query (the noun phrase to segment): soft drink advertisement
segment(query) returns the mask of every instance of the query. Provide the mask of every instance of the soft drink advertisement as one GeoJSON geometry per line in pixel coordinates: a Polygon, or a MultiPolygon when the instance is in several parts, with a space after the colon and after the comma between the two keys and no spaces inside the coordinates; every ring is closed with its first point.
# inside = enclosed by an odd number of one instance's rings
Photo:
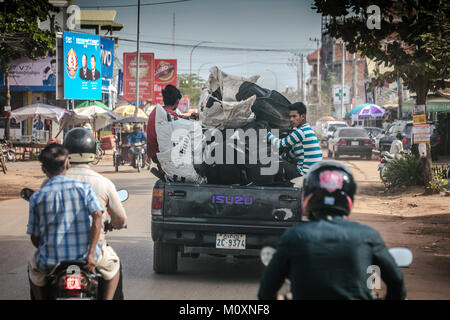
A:
{"type": "MultiPolygon", "coordinates": [[[[151,102],[154,101],[154,86],[155,80],[154,73],[155,75],[154,57],[154,53],[140,53],[139,72],[139,98],[140,102],[147,101],[151,102]]],[[[124,53],[123,58],[123,98],[128,101],[136,101],[136,78],[137,60],[136,58],[137,54],[135,53],[124,53]]]]}
{"type": "Polygon", "coordinates": [[[164,105],[161,91],[163,90],[166,85],[171,84],[177,86],[177,59],[155,59],[155,87],[154,85],[155,99],[154,104],[164,105]]]}
{"type": "Polygon", "coordinates": [[[89,99],[98,100],[102,99],[101,88],[101,43],[100,36],[88,34],[81,34],[69,32],[64,32],[64,99],[89,99]]]}

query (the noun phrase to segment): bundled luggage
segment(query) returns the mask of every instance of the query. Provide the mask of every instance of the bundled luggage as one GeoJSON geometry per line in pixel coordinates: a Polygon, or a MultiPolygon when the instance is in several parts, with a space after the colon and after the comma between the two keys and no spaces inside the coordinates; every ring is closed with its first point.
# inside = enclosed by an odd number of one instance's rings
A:
{"type": "Polygon", "coordinates": [[[247,78],[227,74],[216,67],[211,67],[206,89],[202,93],[199,104],[199,113],[201,128],[195,127],[194,122],[199,126],[199,122],[184,120],[169,114],[159,107],[156,112],[156,128],[160,150],[157,156],[168,180],[173,181],[230,185],[234,184],[267,186],[272,185],[286,185],[291,183],[284,178],[283,161],[273,155],[273,147],[266,139],[267,129],[280,129],[280,137],[289,134],[289,109],[290,101],[277,91],[260,87],[256,83],[259,77],[257,75],[247,78]],[[274,174],[262,175],[261,169],[270,169],[273,165],[279,169],[274,174]]]}

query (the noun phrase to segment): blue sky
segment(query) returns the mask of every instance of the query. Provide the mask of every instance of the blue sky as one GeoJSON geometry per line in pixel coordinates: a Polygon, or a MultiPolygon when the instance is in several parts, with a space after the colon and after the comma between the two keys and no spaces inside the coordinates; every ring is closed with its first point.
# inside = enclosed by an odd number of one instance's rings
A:
{"type": "MultiPolygon", "coordinates": [[[[194,0],[186,2],[141,7],[141,40],[156,42],[173,43],[173,13],[176,17],[175,34],[175,43],[193,45],[201,41],[214,41],[203,45],[210,46],[249,48],[293,49],[302,50],[306,54],[313,52],[316,48],[316,43],[308,39],[320,36],[320,15],[312,10],[310,0],[194,0]]],[[[285,52],[262,52],[207,49],[200,46],[193,51],[192,72],[196,74],[200,70],[200,75],[207,79],[209,67],[215,65],[231,74],[246,76],[257,74],[262,75],[258,83],[264,87],[283,91],[286,86],[297,86],[296,71],[287,65],[292,54],[285,52]]],[[[126,7],[104,8],[108,6],[137,4],[137,0],[77,0],[76,4],[84,10],[97,8],[85,8],[99,6],[98,9],[113,9],[117,11],[116,21],[124,25],[123,31],[115,33],[122,38],[135,40],[137,31],[137,7],[126,7]]],[[[189,73],[191,48],[158,45],[141,43],[141,52],[155,52],[155,58],[178,59],[179,73],[189,73]]],[[[116,53],[122,59],[123,52],[136,52],[136,44],[119,40],[119,48],[116,53]]],[[[169,0],[141,0],[141,4],[163,2],[169,0]]],[[[309,73],[309,68],[305,68],[305,77],[309,73]]]]}

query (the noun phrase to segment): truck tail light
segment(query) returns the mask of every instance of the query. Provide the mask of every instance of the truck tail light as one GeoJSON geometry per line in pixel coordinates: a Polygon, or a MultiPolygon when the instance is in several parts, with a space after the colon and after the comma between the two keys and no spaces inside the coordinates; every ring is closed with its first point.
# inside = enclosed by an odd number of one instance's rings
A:
{"type": "Polygon", "coordinates": [[[405,146],[408,142],[407,143],[407,138],[405,137],[403,137],[402,142],[405,146]]]}
{"type": "Polygon", "coordinates": [[[164,194],[164,189],[156,188],[153,189],[152,204],[152,215],[162,215],[163,200],[164,194]]]}
{"type": "Polygon", "coordinates": [[[338,143],[338,145],[345,145],[348,143],[344,140],[339,140],[338,143]]]}

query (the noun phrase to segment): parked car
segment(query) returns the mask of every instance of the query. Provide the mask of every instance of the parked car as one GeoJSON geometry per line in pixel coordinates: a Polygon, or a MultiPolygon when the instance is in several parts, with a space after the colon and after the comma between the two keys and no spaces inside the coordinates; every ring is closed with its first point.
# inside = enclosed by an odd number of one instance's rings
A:
{"type": "Polygon", "coordinates": [[[328,157],[333,157],[338,160],[341,155],[359,155],[363,158],[371,159],[372,155],[373,144],[367,132],[363,128],[359,127],[345,127],[343,128],[339,128],[335,131],[333,136],[328,142],[328,157]]]}
{"type": "Polygon", "coordinates": [[[383,130],[382,128],[374,127],[364,127],[364,131],[365,129],[366,131],[373,140],[381,134],[382,134],[383,130]]]}
{"type": "MultiPolygon", "coordinates": [[[[379,144],[379,148],[380,152],[387,151],[389,152],[392,143],[395,139],[397,133],[401,133],[403,137],[402,141],[403,143],[403,148],[406,150],[411,151],[412,143],[412,135],[413,121],[395,121],[388,131],[384,136],[380,138],[379,144]]],[[[429,121],[430,127],[430,136],[431,154],[433,160],[437,160],[440,143],[440,136],[435,125],[429,121]]]]}
{"type": "Polygon", "coordinates": [[[327,147],[328,145],[328,141],[333,135],[336,129],[344,127],[349,127],[347,123],[342,121],[329,121],[326,126],[325,133],[322,138],[323,145],[327,147]]]}

